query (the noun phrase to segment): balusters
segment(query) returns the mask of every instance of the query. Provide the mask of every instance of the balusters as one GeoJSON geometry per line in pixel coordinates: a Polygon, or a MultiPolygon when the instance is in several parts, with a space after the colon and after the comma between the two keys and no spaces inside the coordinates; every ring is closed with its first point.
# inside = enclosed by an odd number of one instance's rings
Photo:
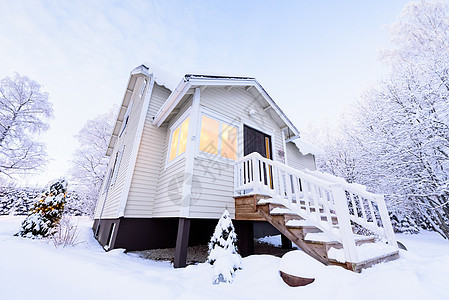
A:
{"type": "Polygon", "coordinates": [[[374,223],[376,227],[378,227],[377,223],[377,219],[375,213],[370,199],[367,199],[370,212],[370,214],[372,219],[373,225],[374,223]]]}
{"type": "MultiPolygon", "coordinates": [[[[333,227],[332,217],[331,214],[329,205],[330,205],[329,201],[327,199],[327,193],[326,195],[326,199],[321,198],[322,200],[321,202],[323,206],[324,211],[326,215],[328,225],[331,230],[333,227]]],[[[321,193],[321,188],[319,188],[320,190],[321,193]]],[[[322,194],[320,193],[319,193],[320,195],[322,194]]]]}
{"type": "MultiPolygon", "coordinates": [[[[353,214],[355,217],[359,217],[357,207],[356,207],[354,198],[353,193],[349,192],[348,191],[351,201],[351,202],[353,209],[353,214]]],[[[349,211],[348,211],[349,213],[351,212],[349,211]]]]}
{"type": "Polygon", "coordinates": [[[315,184],[311,184],[311,190],[312,194],[313,204],[315,208],[315,212],[317,221],[319,222],[323,221],[321,219],[321,215],[320,210],[318,198],[317,187],[315,184]]]}
{"type": "Polygon", "coordinates": [[[242,164],[244,165],[245,173],[245,178],[244,183],[247,184],[249,183],[249,176],[248,172],[249,174],[248,170],[249,172],[248,167],[248,161],[246,161],[242,164]]]}
{"type": "Polygon", "coordinates": [[[273,187],[275,195],[279,195],[280,193],[279,188],[280,184],[280,180],[278,174],[279,176],[279,168],[274,166],[273,167],[272,171],[273,177],[273,187]]]}
{"type": "Polygon", "coordinates": [[[308,190],[309,185],[308,181],[303,180],[302,182],[303,192],[303,197],[304,199],[306,212],[309,214],[311,213],[310,209],[309,192],[309,188],[308,190]]]}
{"type": "Polygon", "coordinates": [[[292,193],[293,195],[293,193],[291,181],[291,175],[287,173],[285,173],[286,189],[287,198],[289,203],[293,203],[292,193]]]}
{"type": "Polygon", "coordinates": [[[369,221],[367,219],[365,210],[364,205],[364,198],[360,196],[358,196],[359,202],[361,207],[362,215],[362,216],[365,221],[369,221]]]}
{"type": "Polygon", "coordinates": [[[252,172],[253,176],[254,190],[256,193],[259,193],[261,189],[260,178],[260,162],[254,157],[252,158],[253,174],[252,172]]]}
{"type": "Polygon", "coordinates": [[[293,187],[295,196],[296,205],[300,208],[300,195],[299,182],[299,178],[297,176],[293,175],[292,180],[293,187]]]}
{"type": "Polygon", "coordinates": [[[282,170],[278,169],[279,188],[279,192],[282,199],[284,199],[285,195],[285,189],[284,178],[282,170]]]}

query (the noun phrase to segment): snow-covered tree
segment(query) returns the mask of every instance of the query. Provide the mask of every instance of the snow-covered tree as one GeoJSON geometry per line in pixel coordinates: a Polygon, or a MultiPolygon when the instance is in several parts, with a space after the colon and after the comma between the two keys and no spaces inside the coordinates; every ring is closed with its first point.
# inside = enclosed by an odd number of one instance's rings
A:
{"type": "Polygon", "coordinates": [[[52,235],[55,231],[55,229],[63,215],[68,183],[65,179],[60,179],[50,183],[46,189],[43,192],[40,198],[38,198],[26,219],[23,221],[21,230],[16,234],[19,236],[31,238],[44,238],[52,235]]]}
{"type": "Polygon", "coordinates": [[[36,139],[36,136],[49,128],[47,121],[53,114],[52,106],[48,99],[48,93],[41,91],[41,85],[25,76],[21,76],[17,73],[12,77],[6,77],[0,81],[0,176],[5,176],[10,177],[15,174],[20,174],[30,172],[42,166],[46,161],[46,154],[44,148],[44,144],[36,139]]]}
{"type": "Polygon", "coordinates": [[[88,121],[76,136],[79,143],[79,147],[75,153],[72,161],[71,176],[70,176],[76,191],[83,199],[83,205],[87,206],[87,209],[92,215],[95,208],[95,205],[99,195],[101,186],[105,176],[109,159],[106,155],[108,145],[112,132],[116,115],[116,109],[114,108],[107,113],[100,115],[93,119],[88,121]]]}
{"type": "Polygon", "coordinates": [[[408,214],[398,213],[394,214],[390,211],[390,217],[393,228],[395,232],[400,233],[406,233],[415,234],[419,232],[419,227],[416,223],[414,219],[408,214]]]}
{"type": "Polygon", "coordinates": [[[223,282],[232,283],[236,270],[241,269],[241,257],[237,252],[237,236],[235,232],[229,212],[225,210],[218,222],[213,235],[209,243],[208,262],[213,265],[213,269],[214,273],[213,278],[213,283],[216,284],[223,282]]]}
{"type": "Polygon", "coordinates": [[[383,52],[383,58],[391,68],[390,74],[382,81],[367,90],[354,105],[348,109],[340,123],[345,125],[332,128],[332,139],[328,139],[331,145],[327,147],[328,153],[324,156],[325,163],[320,165],[323,169],[344,177],[349,181],[355,181],[366,185],[374,192],[387,194],[389,209],[396,215],[401,214],[402,219],[414,218],[424,220],[423,224],[438,231],[443,236],[449,239],[449,4],[443,1],[422,1],[409,3],[404,9],[397,22],[390,26],[392,34],[392,48],[383,52]]]}
{"type": "Polygon", "coordinates": [[[355,182],[362,183],[359,172],[358,174],[359,168],[360,151],[356,151],[360,146],[356,139],[344,133],[345,128],[343,115],[338,122],[332,126],[329,122],[323,123],[319,126],[310,123],[308,127],[304,132],[302,136],[307,140],[313,141],[315,145],[322,149],[324,153],[316,157],[317,168],[323,171],[327,172],[336,176],[344,178],[347,182],[351,183],[355,182]]]}

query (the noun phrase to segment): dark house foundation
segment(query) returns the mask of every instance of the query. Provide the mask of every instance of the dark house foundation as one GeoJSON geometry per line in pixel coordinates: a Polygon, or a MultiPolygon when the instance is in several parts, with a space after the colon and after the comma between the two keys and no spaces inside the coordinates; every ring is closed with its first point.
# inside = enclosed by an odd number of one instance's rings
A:
{"type": "MultiPolygon", "coordinates": [[[[108,219],[94,220],[93,229],[95,236],[98,241],[106,250],[123,248],[129,251],[133,251],[176,247],[175,252],[174,267],[182,267],[186,266],[187,246],[204,245],[208,243],[213,233],[218,221],[217,219],[198,219],[176,218],[119,218],[117,219],[108,219]]],[[[267,222],[233,220],[238,238],[238,246],[240,253],[243,257],[250,255],[254,253],[254,238],[279,234],[279,232],[267,222]]]]}

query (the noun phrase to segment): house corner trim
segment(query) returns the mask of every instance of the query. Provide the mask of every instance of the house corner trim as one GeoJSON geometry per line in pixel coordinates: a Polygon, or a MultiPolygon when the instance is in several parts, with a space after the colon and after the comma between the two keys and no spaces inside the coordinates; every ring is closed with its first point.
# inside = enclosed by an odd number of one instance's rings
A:
{"type": "Polygon", "coordinates": [[[149,104],[153,89],[154,85],[154,78],[152,75],[151,79],[150,84],[145,95],[144,101],[141,112],[134,142],[130,159],[124,184],[120,200],[117,216],[119,218],[124,217],[126,205],[133,175],[142,136],[147,113],[149,108],[149,104]]]}
{"type": "Polygon", "coordinates": [[[198,121],[200,110],[200,88],[195,88],[192,103],[192,108],[190,114],[190,122],[189,126],[188,137],[189,145],[187,150],[186,155],[184,178],[183,182],[181,203],[180,212],[180,217],[188,218],[190,214],[190,205],[193,177],[194,166],[196,147],[196,143],[198,132],[198,121]]]}

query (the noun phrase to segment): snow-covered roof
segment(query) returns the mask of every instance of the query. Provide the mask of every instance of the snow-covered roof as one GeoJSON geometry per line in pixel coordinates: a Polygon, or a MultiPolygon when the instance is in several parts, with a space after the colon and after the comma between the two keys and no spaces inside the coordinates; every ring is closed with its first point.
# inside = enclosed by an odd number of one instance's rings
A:
{"type": "MultiPolygon", "coordinates": [[[[189,89],[200,86],[245,86],[248,88],[254,87],[255,92],[263,97],[257,98],[261,101],[265,101],[267,106],[265,109],[272,108],[270,115],[273,117],[279,118],[280,122],[286,125],[286,128],[290,130],[292,136],[299,136],[299,132],[293,124],[256,79],[252,77],[229,76],[209,75],[186,74],[183,79],[178,85],[160,109],[154,118],[153,124],[159,126],[171,115],[171,113],[183,98],[189,89]]],[[[250,92],[254,92],[251,89],[250,92]]]]}
{"type": "Polygon", "coordinates": [[[167,88],[171,91],[175,90],[180,81],[181,76],[176,76],[173,74],[153,64],[148,62],[144,62],[143,65],[147,68],[149,73],[152,74],[156,83],[161,86],[165,86],[167,88]]]}
{"type": "Polygon", "coordinates": [[[318,147],[308,142],[301,138],[297,138],[299,139],[292,140],[292,141],[298,148],[300,152],[304,155],[311,154],[316,155],[320,155],[324,154],[324,151],[318,147]]]}

